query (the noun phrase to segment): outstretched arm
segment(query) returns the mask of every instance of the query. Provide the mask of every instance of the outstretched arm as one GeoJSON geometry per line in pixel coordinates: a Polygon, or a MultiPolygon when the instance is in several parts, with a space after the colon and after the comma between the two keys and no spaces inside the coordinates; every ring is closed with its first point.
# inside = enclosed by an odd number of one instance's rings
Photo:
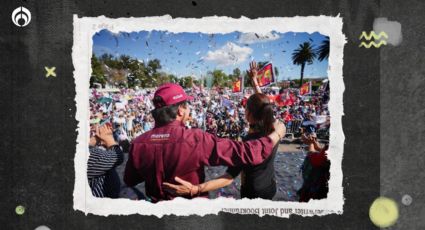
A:
{"type": "Polygon", "coordinates": [[[270,134],[268,136],[257,139],[244,142],[235,141],[225,138],[220,138],[208,133],[202,133],[202,137],[198,140],[203,144],[199,144],[199,153],[203,155],[202,160],[203,164],[213,166],[223,165],[232,167],[246,165],[257,165],[262,163],[264,159],[270,156],[275,145],[278,144],[286,132],[284,124],[277,120],[274,124],[274,131],[270,134]]]}
{"type": "Polygon", "coordinates": [[[317,140],[318,139],[314,136],[306,136],[304,133],[301,137],[302,141],[306,144],[308,145],[308,151],[311,152],[318,152],[322,151],[322,148],[317,140]]]}
{"type": "Polygon", "coordinates": [[[182,179],[178,177],[175,177],[175,181],[181,185],[164,182],[163,185],[163,189],[168,192],[175,196],[181,196],[190,195],[191,197],[198,196],[202,193],[216,190],[223,187],[230,185],[233,181],[233,177],[227,173],[217,178],[203,183],[198,185],[194,185],[189,182],[182,179]]]}

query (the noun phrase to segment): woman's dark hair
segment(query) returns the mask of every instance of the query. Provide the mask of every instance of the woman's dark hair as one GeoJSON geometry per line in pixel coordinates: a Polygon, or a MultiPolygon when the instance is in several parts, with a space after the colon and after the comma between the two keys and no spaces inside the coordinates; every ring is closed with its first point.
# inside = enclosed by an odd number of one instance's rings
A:
{"type": "Polygon", "coordinates": [[[119,146],[121,146],[124,153],[128,153],[129,151],[130,144],[128,140],[124,140],[119,142],[119,146]]]}
{"type": "Polygon", "coordinates": [[[247,101],[246,109],[250,114],[255,122],[255,126],[262,135],[268,135],[274,131],[273,123],[275,122],[274,116],[273,105],[268,97],[265,94],[258,93],[251,95],[247,101]]]}
{"type": "Polygon", "coordinates": [[[178,106],[182,105],[186,106],[187,102],[185,101],[172,105],[168,106],[164,106],[165,104],[162,98],[156,95],[153,99],[153,104],[158,107],[151,111],[153,117],[155,121],[155,125],[156,127],[165,125],[175,120],[177,116],[178,106]]]}

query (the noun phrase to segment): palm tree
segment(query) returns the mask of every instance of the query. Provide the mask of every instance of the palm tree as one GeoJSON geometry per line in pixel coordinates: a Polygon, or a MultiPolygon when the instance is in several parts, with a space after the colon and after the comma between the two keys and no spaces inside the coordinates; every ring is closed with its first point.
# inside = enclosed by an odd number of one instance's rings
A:
{"type": "Polygon", "coordinates": [[[318,48],[316,52],[317,52],[318,56],[318,60],[321,61],[322,61],[329,58],[329,45],[330,45],[329,41],[329,37],[327,35],[326,38],[321,44],[318,48]]]}
{"type": "Polygon", "coordinates": [[[298,87],[301,87],[303,82],[304,72],[305,65],[308,64],[308,65],[312,64],[317,55],[314,51],[314,49],[310,42],[303,42],[305,43],[299,45],[299,49],[298,47],[292,54],[292,56],[293,64],[297,65],[301,65],[301,69],[300,86],[298,87]]]}

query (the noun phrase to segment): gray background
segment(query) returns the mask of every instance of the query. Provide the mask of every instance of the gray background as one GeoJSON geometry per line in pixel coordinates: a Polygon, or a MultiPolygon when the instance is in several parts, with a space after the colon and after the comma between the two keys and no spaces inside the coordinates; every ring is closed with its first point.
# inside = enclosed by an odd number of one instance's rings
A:
{"type": "Polygon", "coordinates": [[[38,226],[45,225],[53,229],[270,229],[375,229],[368,216],[369,208],[374,199],[382,195],[395,199],[400,207],[400,219],[391,229],[425,229],[425,222],[419,218],[425,216],[423,188],[424,172],[420,170],[424,160],[421,143],[425,141],[424,111],[424,59],[421,51],[425,51],[423,12],[425,8],[423,1],[337,1],[303,0],[295,1],[279,0],[257,1],[196,1],[196,6],[187,0],[159,1],[70,1],[21,1],[3,0],[0,17],[0,111],[1,131],[0,191],[1,229],[34,229],[38,226]],[[103,217],[91,215],[85,216],[82,212],[73,210],[74,160],[78,124],[75,119],[75,88],[71,55],[73,30],[72,21],[74,13],[80,16],[134,17],[170,14],[174,17],[230,16],[238,19],[241,15],[251,18],[277,16],[342,15],[344,24],[343,32],[348,39],[344,49],[344,81],[345,85],[343,126],[346,139],[342,166],[344,174],[343,186],[345,199],[344,214],[307,218],[293,216],[289,219],[270,217],[244,216],[227,214],[183,217],[169,216],[161,218],[136,215],[103,217]],[[398,47],[386,46],[368,49],[358,47],[361,31],[372,31],[373,19],[382,16],[402,24],[403,41],[398,47]],[[10,16],[13,10],[22,5],[32,12],[32,21],[27,27],[19,28],[12,23],[10,16]],[[56,66],[56,78],[45,78],[44,66],[56,66]],[[409,206],[402,205],[401,197],[405,194],[411,195],[414,202],[409,206]],[[26,206],[26,213],[20,217],[14,213],[16,205],[26,206]]]}
{"type": "Polygon", "coordinates": [[[380,171],[381,175],[381,195],[395,199],[399,205],[400,218],[398,223],[392,229],[425,229],[425,188],[424,184],[425,178],[425,173],[423,169],[425,165],[424,149],[422,145],[425,141],[425,79],[425,59],[423,54],[425,50],[425,23],[424,19],[425,1],[405,1],[401,4],[389,4],[385,1],[381,1],[380,16],[400,22],[402,27],[403,40],[401,44],[395,47],[389,46],[380,50],[380,75],[381,141],[380,145],[381,159],[380,171]],[[402,197],[407,194],[412,197],[412,203],[407,206],[401,203],[402,197]]]}

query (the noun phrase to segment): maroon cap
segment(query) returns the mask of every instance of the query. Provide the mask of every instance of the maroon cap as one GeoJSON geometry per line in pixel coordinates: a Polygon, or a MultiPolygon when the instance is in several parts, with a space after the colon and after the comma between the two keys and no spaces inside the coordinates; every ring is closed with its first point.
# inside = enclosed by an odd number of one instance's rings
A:
{"type": "Polygon", "coordinates": [[[158,108],[163,106],[167,106],[177,104],[177,103],[193,99],[193,97],[187,95],[184,90],[180,85],[172,83],[165,83],[158,88],[155,93],[154,96],[158,96],[162,98],[165,104],[166,105],[161,105],[155,104],[155,107],[158,108]]]}

